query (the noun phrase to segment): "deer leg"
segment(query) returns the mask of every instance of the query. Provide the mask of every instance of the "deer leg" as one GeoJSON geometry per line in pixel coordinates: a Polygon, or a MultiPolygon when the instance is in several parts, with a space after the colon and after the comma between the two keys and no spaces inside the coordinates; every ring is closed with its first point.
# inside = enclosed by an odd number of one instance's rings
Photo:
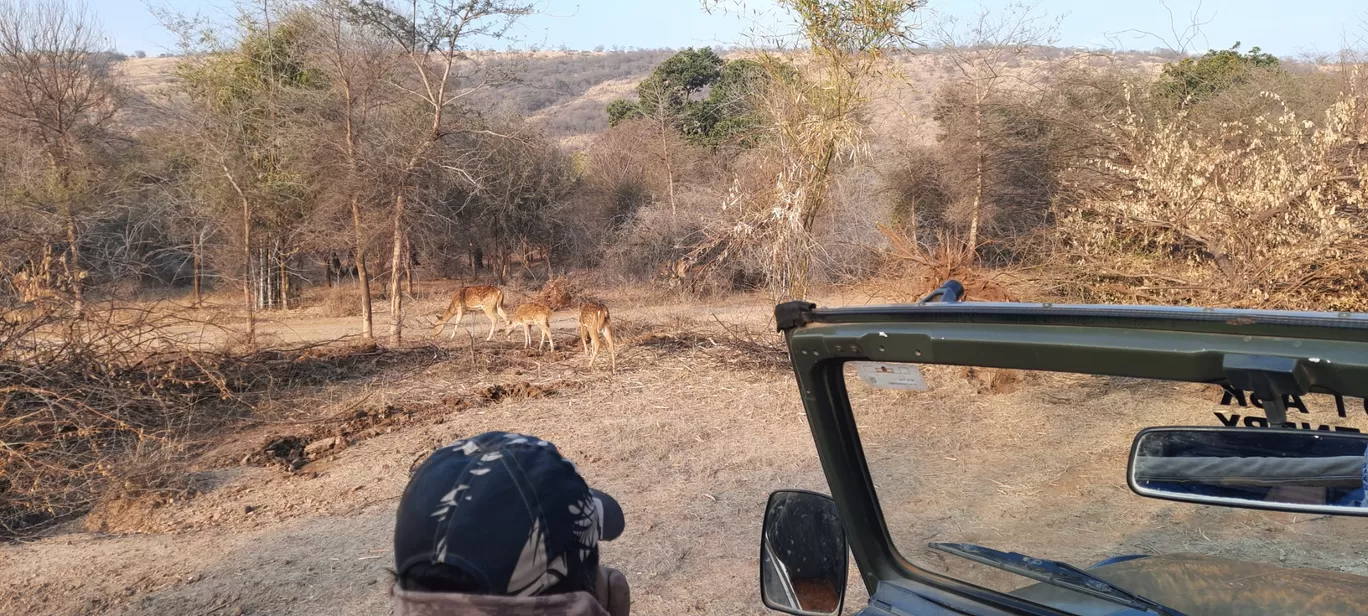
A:
{"type": "Polygon", "coordinates": [[[591,328],[589,331],[589,336],[591,341],[592,347],[589,358],[588,367],[592,368],[600,349],[600,344],[599,333],[595,330],[591,328]]]}
{"type": "Polygon", "coordinates": [[[457,332],[462,326],[461,324],[464,313],[464,306],[462,306],[457,309],[455,316],[453,318],[455,323],[451,333],[451,339],[453,340],[456,338],[457,332]]]}
{"type": "Polygon", "coordinates": [[[491,324],[491,330],[487,340],[492,339],[498,323],[494,309],[491,307],[485,307],[484,311],[491,324]]]}
{"type": "Polygon", "coordinates": [[[615,375],[616,371],[615,354],[615,345],[610,327],[605,324],[603,335],[607,343],[608,348],[610,352],[610,356],[612,371],[615,375]]]}
{"type": "MultiPolygon", "coordinates": [[[[550,329],[549,324],[543,324],[542,329],[544,337],[549,344],[551,352],[555,352],[554,343],[554,339],[550,329]]],[[[539,351],[540,349],[540,342],[539,344],[539,351]]]]}

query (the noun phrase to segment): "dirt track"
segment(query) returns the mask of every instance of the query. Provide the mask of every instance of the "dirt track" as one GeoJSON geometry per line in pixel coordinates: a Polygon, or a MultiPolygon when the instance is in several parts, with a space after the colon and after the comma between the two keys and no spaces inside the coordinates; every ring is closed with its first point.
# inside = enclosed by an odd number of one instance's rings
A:
{"type": "MultiPolygon", "coordinates": [[[[634,614],[762,614],[756,590],[756,543],[766,494],[779,487],[826,490],[791,374],[782,366],[749,365],[722,344],[726,334],[711,316],[761,332],[770,312],[763,299],[743,298],[715,306],[648,301],[611,303],[623,337],[618,375],[583,369],[568,312],[556,318],[557,353],[522,352],[520,342],[476,342],[481,362],[471,368],[462,335],[448,360],[339,384],[316,392],[296,392],[292,407],[325,415],[355,404],[396,409],[394,419],[375,424],[374,435],[293,472],[237,462],[273,437],[300,433],[307,425],[267,423],[246,426],[239,435],[206,451],[197,472],[201,495],[162,507],[107,507],[35,543],[0,546],[0,614],[387,614],[393,509],[411,466],[435,446],[490,429],[526,431],[555,441],[590,481],[619,497],[628,517],[627,533],[604,548],[604,561],[624,570],[633,584],[634,614]],[[476,397],[478,404],[447,404],[476,397]]],[[[1037,374],[1003,385],[984,375],[946,368],[928,371],[934,390],[925,394],[898,394],[852,387],[856,413],[893,533],[908,557],[934,568],[1010,588],[1024,581],[975,569],[920,548],[928,540],[969,541],[1087,564],[1098,556],[1122,552],[1196,551],[1368,573],[1363,522],[1217,510],[1141,499],[1130,494],[1115,471],[1136,428],[1152,423],[1213,424],[1214,397],[1205,388],[1037,374]]],[[[332,337],[350,330],[352,320],[305,316],[263,329],[332,337]]],[[[863,592],[853,583],[848,605],[862,605],[863,592]]],[[[426,337],[421,317],[415,317],[413,336],[426,337]]],[[[434,299],[415,313],[433,312],[434,299]]]]}
{"type": "MultiPolygon", "coordinates": [[[[107,508],[31,544],[0,546],[0,613],[222,614],[387,614],[393,508],[413,462],[439,444],[494,428],[529,432],[555,441],[592,482],[618,496],[628,514],[629,528],[620,540],[604,547],[604,559],[626,571],[633,585],[635,613],[760,613],[755,587],[755,544],[767,492],[781,485],[823,490],[823,482],[790,374],[774,369],[726,369],[723,356],[698,349],[698,340],[650,339],[618,349],[619,373],[613,377],[604,366],[584,371],[568,312],[555,319],[558,353],[523,352],[519,341],[484,343],[487,324],[473,320],[477,349],[504,349],[496,367],[472,372],[465,360],[466,338],[442,339],[462,359],[437,363],[418,373],[387,374],[318,392],[319,408],[334,409],[356,399],[394,406],[420,399],[428,403],[481,390],[496,382],[543,384],[551,395],[529,399],[507,399],[447,413],[430,405],[410,424],[356,443],[291,475],[277,468],[236,465],[236,461],[274,436],[292,432],[289,425],[248,426],[237,438],[206,451],[200,477],[204,492],[188,501],[157,508],[107,508]]],[[[769,312],[763,302],[746,300],[726,306],[689,308],[683,316],[678,305],[614,308],[614,316],[629,341],[662,322],[704,330],[711,314],[761,327],[769,312]]],[[[355,319],[305,318],[262,328],[287,341],[282,332],[309,332],[299,339],[346,334],[355,319]]],[[[425,340],[435,299],[416,311],[412,334],[425,340]]]]}

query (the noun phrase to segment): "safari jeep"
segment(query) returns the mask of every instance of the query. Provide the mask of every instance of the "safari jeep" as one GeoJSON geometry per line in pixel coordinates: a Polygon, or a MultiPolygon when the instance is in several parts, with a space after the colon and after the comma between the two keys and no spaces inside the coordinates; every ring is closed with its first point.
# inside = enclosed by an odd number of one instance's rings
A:
{"type": "Polygon", "coordinates": [[[771,610],[804,615],[842,613],[846,599],[849,553],[859,568],[861,615],[1215,615],[1368,614],[1368,526],[1364,490],[1368,483],[1368,405],[1368,315],[1121,306],[961,303],[962,287],[952,281],[916,305],[823,309],[807,303],[785,303],[776,309],[831,497],[807,491],[775,491],[765,512],[760,555],[761,598],[771,610]]]}

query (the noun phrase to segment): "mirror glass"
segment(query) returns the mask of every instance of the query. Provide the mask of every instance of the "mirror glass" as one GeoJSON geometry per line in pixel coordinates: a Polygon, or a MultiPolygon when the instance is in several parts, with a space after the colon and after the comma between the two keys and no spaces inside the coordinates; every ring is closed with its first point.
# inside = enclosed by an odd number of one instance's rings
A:
{"type": "Polygon", "coordinates": [[[764,518],[760,561],[762,597],[767,607],[790,614],[813,615],[830,615],[840,612],[846,585],[847,567],[847,546],[836,505],[830,497],[816,493],[800,491],[779,491],[771,494],[764,518]]]}
{"type": "Polygon", "coordinates": [[[1167,499],[1227,506],[1342,515],[1368,515],[1365,493],[1368,482],[1368,436],[1358,434],[1279,429],[1205,428],[1153,428],[1142,431],[1133,443],[1129,474],[1130,487],[1138,494],[1167,499]]]}

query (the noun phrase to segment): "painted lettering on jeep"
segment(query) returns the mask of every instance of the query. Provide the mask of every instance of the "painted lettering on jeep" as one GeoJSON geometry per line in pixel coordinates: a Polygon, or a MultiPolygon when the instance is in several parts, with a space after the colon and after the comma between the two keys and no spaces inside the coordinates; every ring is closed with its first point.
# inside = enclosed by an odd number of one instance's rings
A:
{"type": "MultiPolygon", "coordinates": [[[[1264,401],[1252,392],[1247,392],[1222,385],[1223,394],[1219,404],[1228,406],[1264,408],[1264,401]]],[[[1247,427],[1264,428],[1269,426],[1266,417],[1232,413],[1214,412],[1215,416],[1224,427],[1247,427]]],[[[1317,422],[1301,421],[1288,421],[1283,424],[1284,428],[1325,431],[1360,433],[1360,429],[1352,427],[1328,425],[1317,422]]],[[[1283,403],[1289,413],[1295,410],[1302,414],[1311,414],[1312,410],[1302,397],[1294,395],[1284,396],[1283,403]]],[[[1342,395],[1332,393],[1336,415],[1341,418],[1347,418],[1348,414],[1345,399],[1342,395]]],[[[1368,400],[1361,400],[1358,404],[1368,416],[1368,400]]]]}

